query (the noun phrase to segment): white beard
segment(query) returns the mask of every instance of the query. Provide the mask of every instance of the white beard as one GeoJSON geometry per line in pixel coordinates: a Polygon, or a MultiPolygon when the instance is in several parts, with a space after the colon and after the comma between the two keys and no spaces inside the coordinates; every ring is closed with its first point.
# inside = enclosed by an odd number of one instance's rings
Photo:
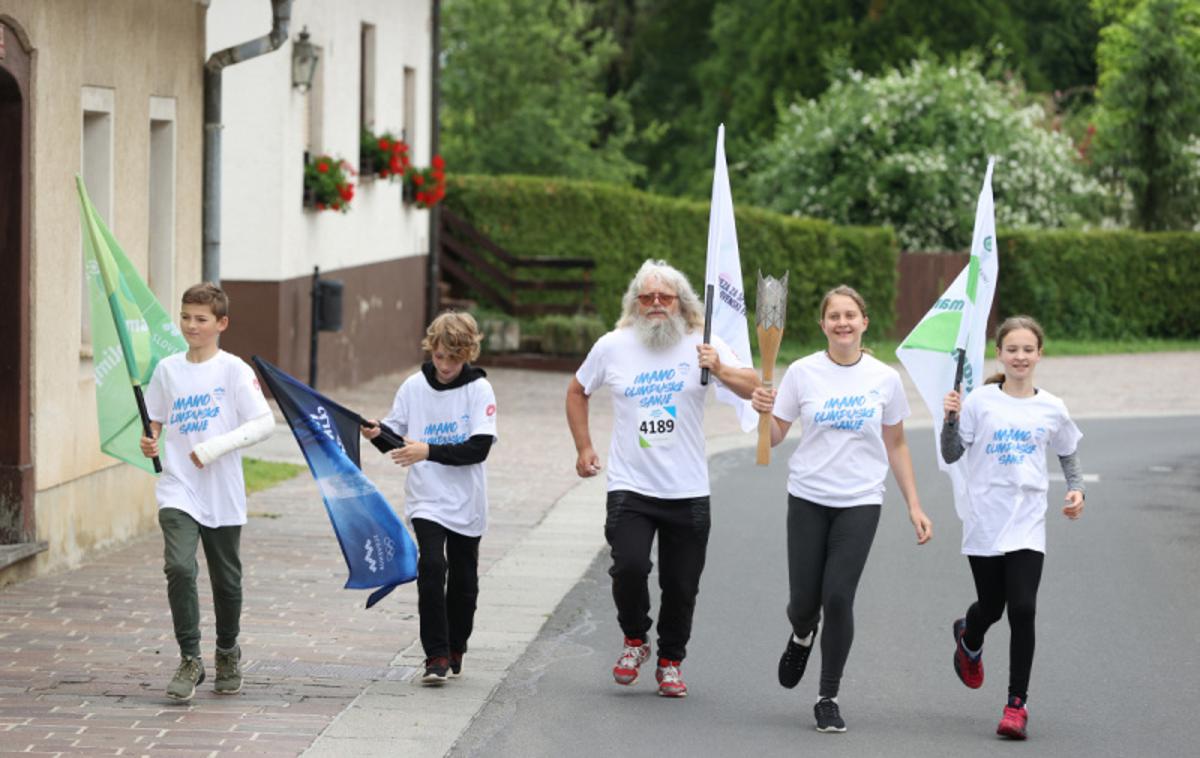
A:
{"type": "Polygon", "coordinates": [[[635,327],[639,338],[648,349],[657,351],[672,347],[678,343],[686,332],[686,323],[680,314],[669,315],[664,319],[653,319],[643,316],[638,316],[635,321],[635,327]]]}

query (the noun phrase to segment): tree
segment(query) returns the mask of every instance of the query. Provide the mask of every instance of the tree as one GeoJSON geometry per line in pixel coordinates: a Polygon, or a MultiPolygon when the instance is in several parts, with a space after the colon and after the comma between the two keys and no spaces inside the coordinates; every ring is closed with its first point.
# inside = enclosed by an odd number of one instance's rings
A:
{"type": "Polygon", "coordinates": [[[713,133],[718,123],[726,123],[729,156],[745,155],[773,135],[780,109],[799,98],[817,97],[829,86],[831,69],[854,68],[872,76],[929,51],[941,56],[984,47],[985,63],[997,55],[1035,89],[1089,93],[1095,82],[1094,53],[1099,25],[1089,10],[1088,0],[591,0],[606,18],[625,23],[632,17],[632,36],[619,35],[634,46],[633,56],[624,55],[620,80],[625,82],[640,130],[664,129],[666,136],[654,142],[640,139],[634,151],[647,168],[647,186],[657,191],[704,196],[708,191],[713,133]]]}
{"type": "Polygon", "coordinates": [[[638,0],[623,87],[628,93],[640,136],[630,154],[648,168],[646,188],[672,195],[694,194],[705,196],[710,184],[716,123],[701,117],[702,92],[695,73],[698,66],[712,54],[713,45],[709,35],[710,20],[715,0],[638,0]]]}
{"type": "Polygon", "coordinates": [[[1101,175],[1130,192],[1130,219],[1136,227],[1148,230],[1189,229],[1196,223],[1196,211],[1200,201],[1200,1],[1146,0],[1135,7],[1124,19],[1102,30],[1098,56],[1101,72],[1095,163],[1101,175]]]}
{"type": "Polygon", "coordinates": [[[511,173],[561,176],[627,183],[643,172],[641,168],[624,153],[635,135],[627,97],[623,93],[605,94],[605,76],[611,60],[620,52],[609,33],[591,26],[591,8],[578,0],[447,0],[443,6],[442,153],[455,171],[492,174],[511,173]]]}
{"type": "Polygon", "coordinates": [[[989,154],[998,156],[994,179],[998,225],[1013,227],[1057,227],[1083,224],[1085,210],[1096,207],[1101,185],[1087,175],[1069,138],[1045,127],[1046,115],[1040,104],[1028,104],[1019,83],[1004,84],[985,78],[978,55],[968,54],[944,63],[921,59],[872,79],[857,71],[846,72],[818,99],[795,104],[783,115],[774,138],[756,156],[746,177],[751,201],[782,212],[815,217],[843,224],[892,225],[906,249],[961,249],[969,244],[976,198],[989,154]]]}

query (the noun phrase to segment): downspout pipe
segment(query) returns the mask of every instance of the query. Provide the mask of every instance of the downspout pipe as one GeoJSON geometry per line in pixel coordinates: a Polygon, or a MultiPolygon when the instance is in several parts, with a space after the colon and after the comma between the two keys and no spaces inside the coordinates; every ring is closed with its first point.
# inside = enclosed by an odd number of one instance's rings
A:
{"type": "MultiPolygon", "coordinates": [[[[440,117],[439,113],[440,101],[440,0],[432,0],[431,39],[431,158],[440,152],[440,117]]],[[[430,208],[429,250],[427,270],[426,305],[426,323],[430,323],[439,311],[439,290],[440,268],[439,263],[441,202],[430,208]]]]}
{"type": "Polygon", "coordinates": [[[224,68],[271,52],[279,48],[288,38],[288,31],[291,15],[292,0],[271,0],[273,20],[271,31],[266,35],[216,52],[205,62],[204,81],[204,121],[203,223],[202,276],[204,281],[219,283],[220,277],[221,182],[222,72],[224,68]]]}

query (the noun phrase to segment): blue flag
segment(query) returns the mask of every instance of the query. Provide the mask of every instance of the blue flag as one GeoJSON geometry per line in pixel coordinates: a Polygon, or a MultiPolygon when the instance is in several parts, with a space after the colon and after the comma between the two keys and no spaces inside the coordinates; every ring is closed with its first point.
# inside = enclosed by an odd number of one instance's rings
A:
{"type": "Polygon", "coordinates": [[[414,580],[417,575],[417,549],[400,519],[380,493],[359,468],[359,427],[363,422],[362,417],[332,401],[256,355],[253,361],[279,405],[303,453],[321,492],[327,512],[350,572],[345,588],[357,589],[380,588],[369,596],[366,607],[370,608],[399,585],[414,580]]]}

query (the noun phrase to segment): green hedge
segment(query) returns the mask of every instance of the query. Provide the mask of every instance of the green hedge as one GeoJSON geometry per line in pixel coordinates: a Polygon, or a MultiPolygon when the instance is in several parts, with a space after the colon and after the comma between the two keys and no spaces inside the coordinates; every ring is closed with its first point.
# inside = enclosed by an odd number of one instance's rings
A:
{"type": "MultiPolygon", "coordinates": [[[[448,179],[446,204],[511,253],[524,256],[587,257],[594,259],[594,304],[605,322],[612,325],[619,316],[620,300],[633,274],[646,258],[664,259],[684,272],[698,291],[702,288],[708,225],[709,203],[668,198],[613,185],[536,177],[459,176],[448,179]]],[[[873,333],[885,335],[894,323],[898,246],[891,229],[839,227],[824,221],[802,219],[744,206],[736,208],[737,231],[748,307],[753,310],[756,294],[756,270],[777,277],[790,270],[787,338],[817,339],[816,312],[823,292],[844,282],[857,288],[867,300],[873,333]]]]}
{"type": "Polygon", "coordinates": [[[1010,232],[1000,231],[998,302],[1002,316],[1024,312],[1040,320],[1050,337],[1066,337],[1079,339],[1144,338],[1200,339],[1200,234],[1173,233],[1037,231],[1010,232]]]}

